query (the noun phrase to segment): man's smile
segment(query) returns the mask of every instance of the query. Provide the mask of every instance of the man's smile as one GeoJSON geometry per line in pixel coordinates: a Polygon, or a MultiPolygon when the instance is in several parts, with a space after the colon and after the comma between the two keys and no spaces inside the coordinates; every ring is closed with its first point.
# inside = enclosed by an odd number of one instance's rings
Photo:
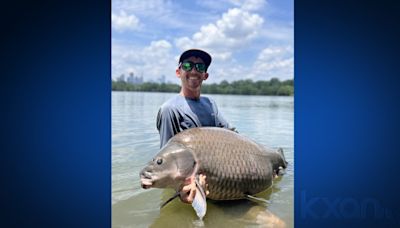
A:
{"type": "Polygon", "coordinates": [[[201,80],[201,77],[197,76],[187,76],[186,78],[189,80],[201,80]]]}

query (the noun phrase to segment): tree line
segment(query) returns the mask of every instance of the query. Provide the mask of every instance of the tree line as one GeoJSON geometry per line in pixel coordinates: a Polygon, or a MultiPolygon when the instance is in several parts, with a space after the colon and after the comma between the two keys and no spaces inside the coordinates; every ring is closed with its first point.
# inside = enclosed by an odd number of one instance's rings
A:
{"type": "MultiPolygon", "coordinates": [[[[227,94],[250,95],[264,95],[287,96],[294,96],[294,81],[293,79],[281,81],[277,78],[273,78],[268,81],[257,81],[253,82],[251,79],[245,80],[241,80],[230,82],[225,80],[218,83],[207,84],[203,84],[201,89],[202,93],[213,94],[227,94]]],[[[171,83],[163,83],[147,82],[140,84],[134,84],[128,83],[124,81],[116,81],[112,80],[112,91],[135,91],[158,92],[174,92],[178,93],[180,90],[180,85],[175,84],[171,83]]]]}

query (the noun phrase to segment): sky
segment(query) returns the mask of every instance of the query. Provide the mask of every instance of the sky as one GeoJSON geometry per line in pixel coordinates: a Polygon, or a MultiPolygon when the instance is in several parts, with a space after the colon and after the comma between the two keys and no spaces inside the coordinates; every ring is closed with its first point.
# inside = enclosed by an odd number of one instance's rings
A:
{"type": "Polygon", "coordinates": [[[180,54],[187,49],[197,48],[207,51],[212,57],[212,62],[208,70],[209,77],[205,83],[218,83],[225,79],[229,82],[250,79],[254,81],[276,78],[283,80],[294,78],[294,43],[293,0],[151,0],[112,0],[112,78],[115,79],[123,74],[127,76],[132,72],[137,76],[143,76],[144,81],[155,81],[164,76],[168,82],[176,83],[180,82],[175,74],[180,54]]]}

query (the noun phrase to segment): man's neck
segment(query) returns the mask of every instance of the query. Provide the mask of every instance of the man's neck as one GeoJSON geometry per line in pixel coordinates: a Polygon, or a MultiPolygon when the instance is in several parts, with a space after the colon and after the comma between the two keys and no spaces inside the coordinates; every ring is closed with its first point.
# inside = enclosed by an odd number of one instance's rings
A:
{"type": "Polygon", "coordinates": [[[180,94],[182,96],[187,97],[185,98],[195,99],[199,99],[200,97],[200,90],[198,90],[194,91],[181,89],[180,94]]]}

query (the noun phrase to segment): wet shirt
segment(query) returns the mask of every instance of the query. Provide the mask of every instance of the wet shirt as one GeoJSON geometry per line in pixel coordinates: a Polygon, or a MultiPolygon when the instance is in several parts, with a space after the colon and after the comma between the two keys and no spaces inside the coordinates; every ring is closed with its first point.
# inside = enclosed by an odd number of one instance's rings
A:
{"type": "Polygon", "coordinates": [[[186,98],[178,94],[173,97],[164,103],[159,110],[157,117],[157,128],[160,134],[160,147],[164,146],[172,136],[186,129],[195,127],[208,126],[214,126],[218,127],[231,128],[229,124],[218,111],[216,104],[212,99],[202,96],[198,99],[194,99],[186,98]]]}

